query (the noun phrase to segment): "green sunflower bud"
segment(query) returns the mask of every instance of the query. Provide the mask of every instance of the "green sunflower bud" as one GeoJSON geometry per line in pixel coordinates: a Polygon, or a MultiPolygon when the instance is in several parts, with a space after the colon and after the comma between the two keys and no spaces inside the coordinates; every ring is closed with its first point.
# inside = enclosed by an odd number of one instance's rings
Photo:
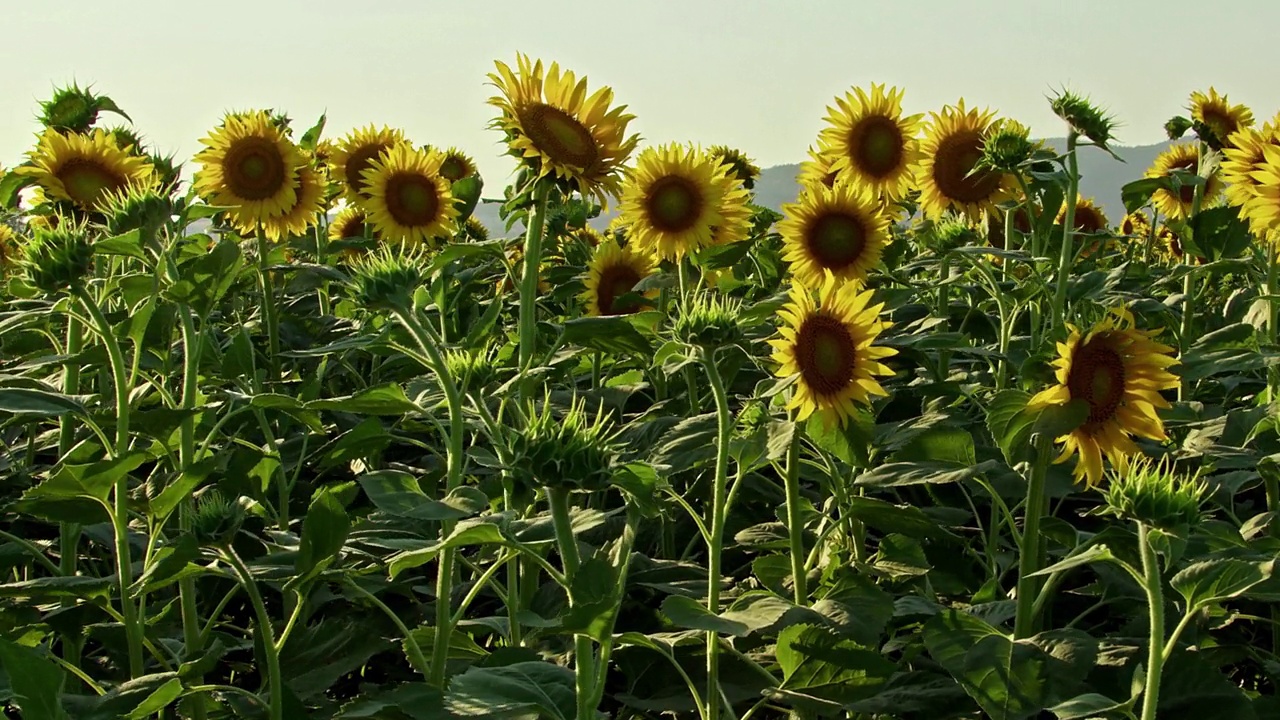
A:
{"type": "Polygon", "coordinates": [[[1184,136],[1186,132],[1192,128],[1192,122],[1188,118],[1181,116],[1174,116],[1167,121],[1164,125],[1164,129],[1167,135],[1170,140],[1176,140],[1184,136]]]}
{"type": "Polygon", "coordinates": [[[743,339],[743,332],[740,325],[741,302],[719,294],[698,293],[687,298],[678,305],[673,325],[674,336],[687,343],[707,348],[715,348],[735,344],[743,339]]]}
{"type": "Polygon", "coordinates": [[[66,289],[80,285],[92,269],[93,259],[93,247],[83,226],[74,224],[61,217],[55,226],[50,228],[38,228],[24,250],[22,264],[28,278],[33,286],[48,294],[54,294],[66,289]]]}
{"type": "Polygon", "coordinates": [[[616,436],[601,409],[593,418],[586,410],[585,400],[573,400],[564,415],[556,416],[548,395],[540,412],[531,406],[528,410],[528,419],[523,430],[516,434],[512,444],[516,463],[514,471],[527,485],[592,491],[606,488],[612,476],[617,455],[616,436]]]}
{"type": "Polygon", "coordinates": [[[128,119],[109,97],[94,94],[89,88],[81,89],[74,83],[68,87],[56,88],[52,99],[40,103],[41,111],[38,119],[45,127],[57,130],[81,133],[88,131],[96,122],[100,113],[104,111],[114,112],[128,119]]]}
{"type": "Polygon", "coordinates": [[[753,163],[751,159],[739,150],[723,145],[715,145],[708,149],[707,154],[713,158],[717,159],[722,166],[726,166],[730,174],[740,180],[746,189],[752,189],[761,172],[760,168],[753,163]]]}
{"type": "Polygon", "coordinates": [[[449,373],[459,388],[464,392],[481,389],[487,386],[496,378],[498,370],[494,352],[491,348],[475,351],[452,349],[445,352],[444,360],[449,373]]]}
{"type": "Polygon", "coordinates": [[[229,498],[215,490],[203,494],[198,500],[192,520],[192,531],[197,541],[203,546],[220,546],[228,544],[239,530],[245,516],[244,508],[235,499],[229,498]]]}
{"type": "Polygon", "coordinates": [[[182,165],[176,161],[174,155],[163,156],[156,154],[150,154],[148,159],[152,166],[158,181],[157,185],[162,193],[171,194],[176,190],[181,178],[182,165]]]}
{"type": "Polygon", "coordinates": [[[108,134],[113,138],[118,146],[123,149],[132,149],[133,154],[143,155],[143,144],[141,138],[133,129],[123,126],[118,126],[108,130],[108,134]]]}
{"type": "Polygon", "coordinates": [[[377,251],[369,253],[356,260],[351,268],[353,274],[350,283],[355,300],[367,308],[380,310],[405,309],[411,307],[414,292],[427,281],[427,263],[423,251],[416,247],[398,246],[384,246],[377,251]]]}
{"type": "Polygon", "coordinates": [[[921,234],[920,239],[923,244],[938,252],[945,252],[956,248],[983,244],[983,237],[979,231],[966,222],[956,219],[947,219],[932,225],[927,232],[921,234]]]}
{"type": "Polygon", "coordinates": [[[109,194],[103,202],[102,210],[106,218],[106,227],[111,235],[119,235],[135,230],[141,230],[144,237],[151,238],[172,215],[173,209],[169,198],[152,189],[129,187],[118,192],[109,194]]]}
{"type": "Polygon", "coordinates": [[[1193,525],[1201,519],[1201,509],[1208,487],[1194,475],[1188,476],[1175,472],[1173,462],[1166,457],[1156,462],[1145,456],[1132,460],[1127,467],[1114,473],[1112,480],[1104,494],[1109,511],[1117,516],[1163,530],[1173,530],[1193,525]]]}
{"type": "Polygon", "coordinates": [[[1013,120],[1000,120],[986,138],[983,147],[983,154],[979,162],[979,166],[1003,172],[1016,172],[1027,162],[1031,160],[1040,148],[1039,144],[1031,140],[1029,128],[1013,120]]]}
{"type": "Polygon", "coordinates": [[[1087,138],[1099,146],[1106,147],[1108,141],[1114,138],[1112,134],[1117,124],[1114,118],[1098,108],[1086,97],[1064,90],[1051,100],[1051,109],[1071,127],[1072,131],[1087,138]]]}

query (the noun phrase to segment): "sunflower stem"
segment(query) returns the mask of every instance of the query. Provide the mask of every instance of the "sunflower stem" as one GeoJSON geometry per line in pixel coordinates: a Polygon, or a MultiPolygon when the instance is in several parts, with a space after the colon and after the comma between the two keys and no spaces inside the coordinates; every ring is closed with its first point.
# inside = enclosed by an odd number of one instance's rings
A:
{"type": "MultiPolygon", "coordinates": [[[[65,354],[68,358],[63,368],[62,393],[73,396],[80,394],[80,361],[78,357],[84,350],[84,328],[78,316],[67,315],[65,354]]],[[[59,525],[59,537],[60,553],[59,564],[61,575],[68,577],[76,576],[78,561],[78,550],[81,528],[79,524],[62,521],[59,525]]],[[[75,443],[75,422],[72,414],[64,414],[60,420],[59,429],[58,456],[59,461],[68,456],[75,443]]],[[[71,666],[79,667],[82,643],[79,638],[69,634],[63,637],[63,657],[71,666]]],[[[63,602],[64,607],[72,607],[77,603],[73,598],[63,602]]]]}
{"type": "MultiPolygon", "coordinates": [[[[569,492],[566,488],[548,488],[546,490],[558,547],[561,557],[565,580],[572,600],[572,587],[581,562],[576,539],[573,533],[570,513],[569,492]]],[[[594,720],[597,712],[591,703],[595,695],[596,669],[595,652],[590,636],[577,632],[574,636],[575,655],[574,660],[578,720],[594,720]]]]}
{"type": "MultiPolygon", "coordinates": [[[[729,457],[729,441],[733,426],[725,384],[715,363],[713,350],[701,349],[701,358],[715,399],[718,421],[715,474],[713,483],[711,513],[709,528],[707,604],[709,612],[718,616],[720,603],[721,559],[726,512],[727,476],[729,457]]],[[[717,633],[713,630],[707,633],[707,690],[705,698],[706,710],[703,717],[720,718],[719,654],[720,645],[717,633]]]]}
{"type": "Polygon", "coordinates": [[[1053,438],[1045,433],[1039,433],[1035,441],[1035,458],[1030,469],[1024,513],[1024,523],[1019,564],[1019,575],[1016,593],[1015,640],[1034,635],[1036,626],[1035,603],[1039,581],[1031,575],[1040,570],[1041,546],[1040,527],[1047,503],[1046,490],[1048,469],[1053,438]]]}
{"type": "MultiPolygon", "coordinates": [[[[1267,297],[1268,339],[1273,346],[1280,342],[1280,304],[1277,304],[1276,296],[1280,291],[1280,276],[1278,276],[1277,267],[1280,262],[1278,255],[1277,242],[1273,240],[1268,243],[1266,280],[1265,293],[1267,297]]],[[[1272,365],[1268,370],[1268,402],[1273,405],[1277,403],[1280,392],[1280,366],[1272,365]]],[[[1278,506],[1272,505],[1271,510],[1279,510],[1278,506]]]]}
{"type": "Polygon", "coordinates": [[[528,217],[528,224],[524,247],[524,266],[520,282],[519,309],[519,357],[521,370],[526,372],[530,369],[535,352],[536,332],[536,303],[546,214],[551,185],[549,181],[543,179],[536,181],[533,193],[533,207],[528,217]]]}
{"type": "Polygon", "coordinates": [[[1158,707],[1163,665],[1165,658],[1163,645],[1165,626],[1162,578],[1157,557],[1150,541],[1148,527],[1144,524],[1138,521],[1138,543],[1141,556],[1145,590],[1149,612],[1149,620],[1148,659],[1142,705],[1141,720],[1156,720],[1158,707]]]}
{"type": "Polygon", "coordinates": [[[275,302],[275,290],[269,267],[270,246],[260,227],[256,233],[259,272],[263,301],[262,305],[263,319],[268,335],[268,356],[269,379],[275,381],[280,378],[279,351],[279,330],[275,302]]]}
{"type": "MultiPolygon", "coordinates": [[[[197,335],[191,308],[183,304],[178,310],[181,323],[184,362],[183,369],[181,408],[187,412],[180,423],[179,473],[184,474],[190,471],[195,459],[195,422],[194,411],[198,397],[198,374],[203,337],[197,335]]],[[[203,647],[197,603],[195,581],[193,577],[183,577],[179,582],[179,597],[184,639],[184,651],[188,659],[198,657],[203,647]]],[[[194,508],[191,497],[184,498],[178,510],[178,520],[181,535],[186,536],[191,532],[194,508]]],[[[192,717],[196,720],[202,720],[206,715],[202,700],[198,696],[191,704],[192,717]]],[[[203,675],[196,675],[192,681],[196,684],[203,684],[203,675]]]]}
{"type": "Polygon", "coordinates": [[[800,452],[803,436],[803,426],[796,422],[792,440],[787,450],[785,473],[786,516],[789,533],[790,553],[794,600],[797,605],[806,606],[808,602],[807,576],[804,545],[804,525],[800,507],[801,499],[799,483],[800,459],[800,452]]]}
{"type": "Polygon", "coordinates": [[[1075,222],[1075,212],[1079,191],[1079,179],[1077,149],[1078,134],[1073,130],[1068,133],[1066,151],[1068,178],[1068,187],[1064,202],[1064,225],[1057,272],[1055,279],[1056,286],[1053,301],[1053,327],[1055,333],[1063,327],[1067,287],[1069,278],[1068,271],[1074,252],[1073,230],[1075,222]]]}
{"type": "Polygon", "coordinates": [[[263,649],[266,666],[263,673],[266,677],[269,695],[269,720],[283,720],[283,698],[284,686],[279,657],[279,647],[275,640],[270,617],[260,591],[249,570],[232,547],[228,545],[221,550],[220,555],[235,571],[250,600],[255,616],[256,633],[263,649]]]}

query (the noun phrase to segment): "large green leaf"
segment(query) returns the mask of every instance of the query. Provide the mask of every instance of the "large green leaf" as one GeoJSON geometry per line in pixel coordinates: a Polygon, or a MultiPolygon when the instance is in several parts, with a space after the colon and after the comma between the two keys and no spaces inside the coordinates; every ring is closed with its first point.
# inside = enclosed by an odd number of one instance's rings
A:
{"type": "Polygon", "coordinates": [[[350,531],[350,521],[338,496],[344,489],[340,486],[324,488],[314,497],[304,519],[299,551],[296,562],[296,570],[300,577],[305,577],[328,566],[335,559],[342,548],[350,531]]]}
{"type": "Polygon", "coordinates": [[[473,667],[452,679],[445,697],[446,708],[458,716],[478,718],[523,718],[534,717],[549,720],[573,720],[576,716],[576,697],[574,673],[567,668],[546,662],[521,662],[506,666],[489,668],[473,667]]]}
{"type": "Polygon", "coordinates": [[[23,720],[63,720],[67,717],[60,703],[59,698],[66,679],[62,669],[30,648],[19,645],[0,637],[0,662],[8,676],[13,695],[12,701],[21,711],[23,720]]]}
{"type": "Polygon", "coordinates": [[[577,318],[566,322],[563,328],[563,339],[565,343],[584,347],[603,352],[633,355],[647,357],[653,355],[652,344],[625,316],[605,316],[577,318]]]}
{"type": "Polygon", "coordinates": [[[62,394],[33,388],[9,387],[0,389],[0,412],[47,417],[59,417],[68,413],[85,414],[85,408],[78,400],[62,394]]]}
{"type": "Polygon", "coordinates": [[[315,400],[307,403],[306,408],[314,410],[325,410],[370,415],[387,415],[394,416],[422,411],[417,404],[408,399],[403,389],[398,384],[388,383],[363,390],[352,395],[341,397],[315,400]]]}
{"type": "Polygon", "coordinates": [[[1237,596],[1268,579],[1274,570],[1274,560],[1256,562],[1230,558],[1222,558],[1198,562],[1186,568],[1171,578],[1170,584],[1186,601],[1191,610],[1199,609],[1214,603],[1237,596]]]}
{"type": "Polygon", "coordinates": [[[394,515],[427,521],[457,520],[477,514],[489,507],[489,498],[477,488],[467,486],[456,488],[440,500],[431,499],[422,491],[418,479],[409,473],[397,470],[380,470],[360,476],[357,482],[379,510],[394,515]]]}
{"type": "Polygon", "coordinates": [[[828,628],[810,625],[794,625],[782,630],[777,641],[776,657],[785,677],[781,689],[801,693],[800,697],[793,697],[793,702],[803,706],[810,697],[841,705],[869,698],[877,693],[897,669],[895,664],[882,656],[878,650],[864,647],[837,634],[828,628]]]}
{"type": "Polygon", "coordinates": [[[1001,465],[996,460],[988,460],[980,463],[964,465],[955,462],[941,461],[904,462],[885,463],[859,476],[855,481],[856,485],[880,488],[925,484],[942,484],[963,482],[979,475],[1000,469],[1001,465]]]}

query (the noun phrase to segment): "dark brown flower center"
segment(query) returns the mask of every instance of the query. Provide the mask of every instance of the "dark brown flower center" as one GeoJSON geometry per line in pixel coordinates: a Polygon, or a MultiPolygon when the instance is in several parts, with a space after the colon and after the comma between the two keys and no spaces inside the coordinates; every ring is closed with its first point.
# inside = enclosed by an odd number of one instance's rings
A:
{"type": "Polygon", "coordinates": [[[352,216],[343,222],[338,228],[341,238],[361,238],[366,237],[367,229],[364,214],[352,216]]]}
{"type": "Polygon", "coordinates": [[[796,335],[795,348],[796,361],[805,384],[821,397],[835,395],[848,387],[854,376],[856,359],[856,343],[847,326],[834,316],[819,312],[804,319],[796,335]]]}
{"type": "Polygon", "coordinates": [[[805,234],[805,243],[810,255],[822,268],[837,271],[847,268],[855,263],[862,257],[866,244],[868,229],[863,218],[854,213],[842,210],[832,210],[819,215],[811,221],[805,234]]]}
{"type": "Polygon", "coordinates": [[[1106,333],[1095,337],[1076,349],[1066,383],[1072,399],[1083,399],[1089,404],[1090,412],[1086,423],[1097,424],[1113,418],[1124,397],[1125,389],[1125,368],[1123,360],[1109,342],[1106,333]]]}
{"type": "Polygon", "coordinates": [[[617,299],[629,293],[642,278],[635,268],[626,264],[618,264],[602,268],[596,292],[596,300],[601,315],[618,315],[636,313],[641,307],[637,299],[619,303],[617,299]]]}
{"type": "Polygon", "coordinates": [[[1101,232],[1105,230],[1107,226],[1105,219],[1100,214],[1097,210],[1089,206],[1078,206],[1075,211],[1073,224],[1075,231],[1085,234],[1093,234],[1101,232]]]}
{"type": "Polygon", "coordinates": [[[851,129],[848,139],[854,165],[864,174],[877,179],[884,179],[900,169],[905,151],[905,142],[900,128],[892,118],[881,116],[872,116],[862,120],[851,129]]]}
{"type": "Polygon", "coordinates": [[[357,193],[365,197],[369,196],[363,174],[380,155],[390,147],[390,143],[378,142],[360,146],[350,153],[344,168],[344,178],[348,186],[357,193]]]}
{"type": "Polygon", "coordinates": [[[63,164],[56,174],[73,202],[87,209],[93,209],[106,192],[118,190],[126,185],[126,179],[112,169],[92,160],[83,158],[75,158],[63,164]]]}
{"type": "Polygon", "coordinates": [[[664,176],[653,183],[649,188],[644,201],[646,215],[650,223],[656,230],[666,233],[678,233],[686,231],[694,227],[702,217],[706,202],[703,192],[692,180],[679,176],[664,176]]]}
{"type": "Polygon", "coordinates": [[[981,134],[975,131],[965,131],[948,136],[939,144],[934,161],[932,177],[941,194],[949,201],[968,204],[985,201],[994,195],[1000,186],[1000,173],[984,170],[970,174],[982,155],[983,141],[981,134]]]}
{"type": "Polygon", "coordinates": [[[599,157],[599,149],[590,130],[570,114],[554,106],[538,103],[522,109],[519,115],[520,126],[536,148],[556,164],[582,168],[591,167],[599,157]]]}
{"type": "Polygon", "coordinates": [[[400,172],[394,174],[386,181],[385,200],[387,211],[398,224],[411,228],[428,226],[437,220],[441,209],[440,195],[435,182],[431,179],[417,173],[400,172]]]}
{"type": "Polygon", "coordinates": [[[462,179],[471,175],[473,171],[466,159],[456,155],[452,154],[445,157],[439,171],[442,177],[452,182],[462,179]]]}
{"type": "Polygon", "coordinates": [[[293,169],[288,167],[277,145],[271,139],[262,137],[246,137],[235,141],[227,150],[222,165],[224,183],[232,195],[247,201],[260,201],[274,197],[292,182],[293,169]]]}

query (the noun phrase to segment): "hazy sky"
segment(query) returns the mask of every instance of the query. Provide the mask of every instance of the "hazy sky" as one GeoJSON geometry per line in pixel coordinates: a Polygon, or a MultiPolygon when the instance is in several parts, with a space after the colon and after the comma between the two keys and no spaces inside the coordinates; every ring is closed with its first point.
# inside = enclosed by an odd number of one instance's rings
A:
{"type": "Polygon", "coordinates": [[[688,141],[739,146],[764,166],[802,160],[833,97],[853,86],[885,81],[905,88],[907,110],[922,113],[962,97],[1028,123],[1039,136],[1063,134],[1044,97],[1063,83],[1089,94],[1120,117],[1123,144],[1148,144],[1162,139],[1162,122],[1185,106],[1190,91],[1213,85],[1267,120],[1280,106],[1280,45],[1269,41],[1267,29],[1280,26],[1280,0],[1245,0],[1216,4],[1185,0],[811,0],[753,2],[746,0],[452,0],[448,2],[396,0],[37,0],[5,0],[0,87],[7,109],[0,117],[0,164],[11,167],[31,144],[36,104],[56,84],[76,79],[112,96],[159,149],[188,157],[225,110],[271,106],[289,112],[300,131],[327,110],[329,137],[371,122],[403,127],[416,143],[459,146],[476,157],[494,194],[514,166],[486,126],[492,115],[486,78],[494,59],[511,60],[521,50],[588,75],[592,89],[607,83],[638,118],[632,125],[649,142],[688,141]]]}

